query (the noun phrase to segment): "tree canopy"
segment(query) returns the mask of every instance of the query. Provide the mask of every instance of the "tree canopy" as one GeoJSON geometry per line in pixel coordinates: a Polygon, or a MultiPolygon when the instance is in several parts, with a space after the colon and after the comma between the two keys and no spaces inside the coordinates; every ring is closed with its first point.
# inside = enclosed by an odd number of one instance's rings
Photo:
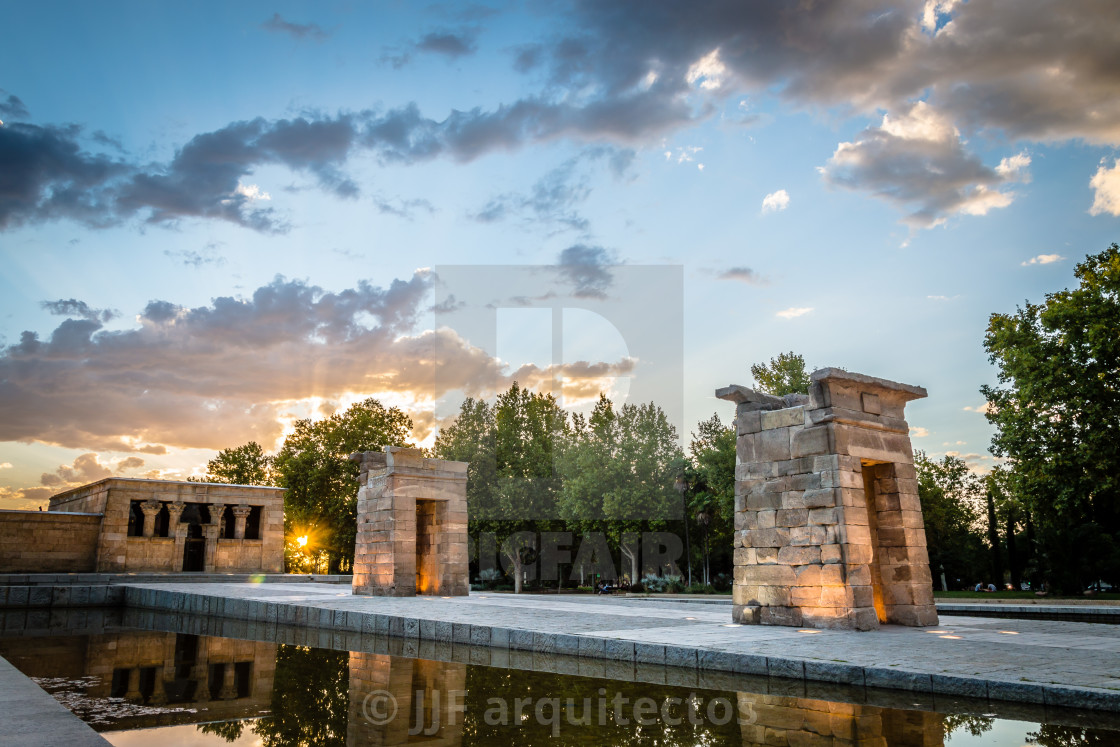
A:
{"type": "Polygon", "coordinates": [[[804,357],[791,351],[780,354],[766,363],[758,363],[751,366],[751,373],[759,390],[777,396],[795,393],[808,394],[810,380],[804,357]]]}
{"type": "Polygon", "coordinates": [[[316,537],[317,544],[330,554],[332,573],[352,563],[356,531],[356,507],[358,466],[347,459],[350,454],[359,451],[378,450],[387,445],[405,446],[412,427],[412,420],[396,407],[386,409],[377,399],[369,398],[321,420],[304,419],[297,421],[273,460],[277,484],[285,489],[285,528],[298,527],[316,537]]]}
{"type": "Polygon", "coordinates": [[[998,385],[980,388],[989,403],[988,420],[998,429],[992,440],[992,452],[1008,460],[1010,488],[1035,520],[1048,576],[1067,591],[1094,581],[1098,573],[1120,581],[1117,543],[1120,538],[1120,273],[1120,247],[1113,243],[1106,251],[1088,257],[1075,268],[1078,287],[1048,294],[1043,304],[1027,303],[1013,314],[991,314],[984,344],[991,361],[998,366],[998,385]]]}

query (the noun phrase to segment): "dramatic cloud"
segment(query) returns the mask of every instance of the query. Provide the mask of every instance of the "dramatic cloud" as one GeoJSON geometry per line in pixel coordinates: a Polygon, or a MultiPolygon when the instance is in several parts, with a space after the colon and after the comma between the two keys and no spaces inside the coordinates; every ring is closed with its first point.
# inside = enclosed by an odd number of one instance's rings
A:
{"type": "Polygon", "coordinates": [[[1089,212],[1093,215],[1098,215],[1106,213],[1116,216],[1120,216],[1120,157],[1114,161],[1113,167],[1109,170],[1103,162],[1090,181],[1090,186],[1094,191],[1094,200],[1089,212]]]}
{"type": "Polygon", "coordinates": [[[784,210],[789,206],[790,200],[790,196],[786,190],[782,189],[775,192],[767,194],[762,201],[762,213],[776,212],[784,210]]]}
{"type": "MultiPolygon", "coordinates": [[[[553,23],[550,38],[514,49],[515,66],[540,83],[536,91],[488,110],[474,109],[424,116],[415,103],[388,110],[238,122],[191,138],[167,164],[140,164],[137,158],[113,158],[86,148],[77,128],[17,124],[0,126],[0,228],[63,218],[94,226],[114,225],[135,217],[161,225],[187,218],[226,220],[265,233],[287,229],[281,206],[267,205],[249,179],[260,166],[279,165],[314,176],[321,187],[342,197],[355,197],[360,189],[342,170],[356,152],[369,152],[382,162],[407,164],[445,157],[462,163],[493,152],[564,138],[601,143],[650,145],[674,131],[715,116],[731,98],[754,92],[775,95],[797,108],[830,108],[842,115],[888,112],[882,123],[839,147],[822,171],[826,181],[876,194],[911,211],[905,221],[915,227],[935,226],[955,214],[981,215],[1012,202],[1008,184],[1025,181],[1029,155],[1013,155],[993,168],[968,151],[961,133],[990,133],[998,139],[1120,144],[1120,74],[1115,41],[1120,35],[1120,6],[1112,0],[991,0],[987,2],[884,0],[658,3],[641,0],[577,0],[553,23]]],[[[433,33],[413,43],[411,49],[458,57],[475,49],[474,30],[433,33]]],[[[275,14],[263,27],[301,39],[322,39],[326,33],[316,25],[292,23],[275,14]]],[[[1093,210],[1113,211],[1111,170],[1103,171],[1093,210]]],[[[27,108],[11,94],[2,106],[22,116],[27,108]]]]}
{"type": "MultiPolygon", "coordinates": [[[[426,271],[379,289],[364,282],[340,292],[328,292],[303,282],[278,278],[244,298],[220,297],[205,306],[187,308],[165,301],[152,301],[140,312],[136,328],[107,331],[97,319],[67,318],[45,339],[25,331],[19,343],[0,350],[0,441],[38,442],[102,452],[166,453],[168,447],[222,448],[252,440],[271,446],[308,401],[341,403],[372,395],[420,406],[451,391],[489,397],[516,380],[531,387],[562,379],[569,394],[602,389],[608,379],[633,373],[634,361],[569,363],[555,368],[526,365],[514,371],[448,330],[415,332],[421,314],[429,310],[431,283],[426,271]]],[[[566,256],[570,282],[590,293],[609,284],[608,255],[602,249],[575,246],[566,256]]],[[[139,457],[130,457],[115,465],[102,465],[90,454],[71,465],[46,474],[44,486],[91,480],[108,471],[139,469],[139,457]]]]}
{"type": "Polygon", "coordinates": [[[904,222],[914,227],[926,228],[939,225],[955,214],[982,215],[995,208],[1007,207],[1015,195],[1005,188],[1008,183],[1025,181],[1030,158],[1023,154],[1004,159],[995,169],[985,166],[978,157],[965,151],[960,134],[949,119],[923,102],[919,102],[900,115],[885,115],[880,126],[866,129],[855,142],[842,142],[820,172],[828,184],[869,192],[911,210],[904,222]]]}
{"type": "Polygon", "coordinates": [[[733,280],[745,283],[749,285],[760,285],[764,284],[764,280],[757,272],[750,268],[746,267],[731,267],[717,275],[718,279],[733,280]]]}
{"type": "Polygon", "coordinates": [[[791,319],[799,317],[814,311],[813,307],[792,307],[787,309],[776,312],[775,316],[784,319],[791,319]]]}
{"type": "Polygon", "coordinates": [[[1021,262],[1021,266],[1038,265],[1044,265],[1054,263],[1066,259],[1065,257],[1058,254],[1040,254],[1025,261],[1021,262]]]}
{"type": "Polygon", "coordinates": [[[297,40],[309,40],[317,42],[322,42],[329,38],[330,33],[321,28],[318,24],[312,23],[303,24],[295,23],[283,19],[279,13],[275,13],[272,17],[261,24],[261,28],[267,31],[286,34],[297,40]]]}

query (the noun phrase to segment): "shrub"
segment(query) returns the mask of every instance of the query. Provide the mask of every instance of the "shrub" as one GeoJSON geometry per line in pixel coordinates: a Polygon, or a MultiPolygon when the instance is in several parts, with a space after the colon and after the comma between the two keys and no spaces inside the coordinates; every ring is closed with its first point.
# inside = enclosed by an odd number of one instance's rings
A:
{"type": "Polygon", "coordinates": [[[676,575],[664,576],[646,575],[640,582],[646,591],[654,593],[665,593],[663,592],[678,593],[683,587],[683,582],[681,577],[676,575]]]}
{"type": "Polygon", "coordinates": [[[489,568],[479,572],[479,580],[483,589],[487,590],[491,590],[495,589],[499,581],[503,580],[503,574],[497,569],[489,568]]]}
{"type": "Polygon", "coordinates": [[[718,573],[712,580],[712,586],[716,592],[726,592],[731,590],[733,579],[731,575],[724,573],[718,573]]]}

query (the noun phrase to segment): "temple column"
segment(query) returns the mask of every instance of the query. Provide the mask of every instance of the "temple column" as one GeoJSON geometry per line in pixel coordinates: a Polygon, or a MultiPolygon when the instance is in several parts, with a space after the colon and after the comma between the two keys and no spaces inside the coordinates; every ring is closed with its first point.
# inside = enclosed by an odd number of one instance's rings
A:
{"type": "Polygon", "coordinates": [[[245,504],[241,504],[233,507],[232,511],[235,518],[235,524],[234,537],[237,539],[244,539],[247,519],[251,511],[251,507],[245,504]]]}
{"type": "Polygon", "coordinates": [[[162,504],[158,501],[154,500],[149,500],[142,503],[140,507],[144,516],[143,537],[149,538],[154,536],[155,524],[158,515],[162,508],[162,504]]]}

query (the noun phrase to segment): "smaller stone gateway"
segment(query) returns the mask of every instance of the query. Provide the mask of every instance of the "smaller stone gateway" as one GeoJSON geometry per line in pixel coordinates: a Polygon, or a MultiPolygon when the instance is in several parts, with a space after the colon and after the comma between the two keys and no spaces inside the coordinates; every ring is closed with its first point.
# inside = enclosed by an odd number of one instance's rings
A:
{"type": "Polygon", "coordinates": [[[360,466],[357,506],[357,530],[352,589],[354,594],[392,596],[438,595],[443,596],[466,596],[469,592],[466,486],[468,463],[427,458],[417,449],[388,446],[382,451],[357,452],[349,457],[360,466]]]}
{"type": "Polygon", "coordinates": [[[918,626],[938,624],[908,425],[903,415],[906,402],[928,396],[923,388],[826,367],[811,374],[810,394],[777,397],[737,385],[717,390],[716,397],[737,403],[737,435],[733,617],[735,622],[871,630],[884,623],[918,626]]]}

